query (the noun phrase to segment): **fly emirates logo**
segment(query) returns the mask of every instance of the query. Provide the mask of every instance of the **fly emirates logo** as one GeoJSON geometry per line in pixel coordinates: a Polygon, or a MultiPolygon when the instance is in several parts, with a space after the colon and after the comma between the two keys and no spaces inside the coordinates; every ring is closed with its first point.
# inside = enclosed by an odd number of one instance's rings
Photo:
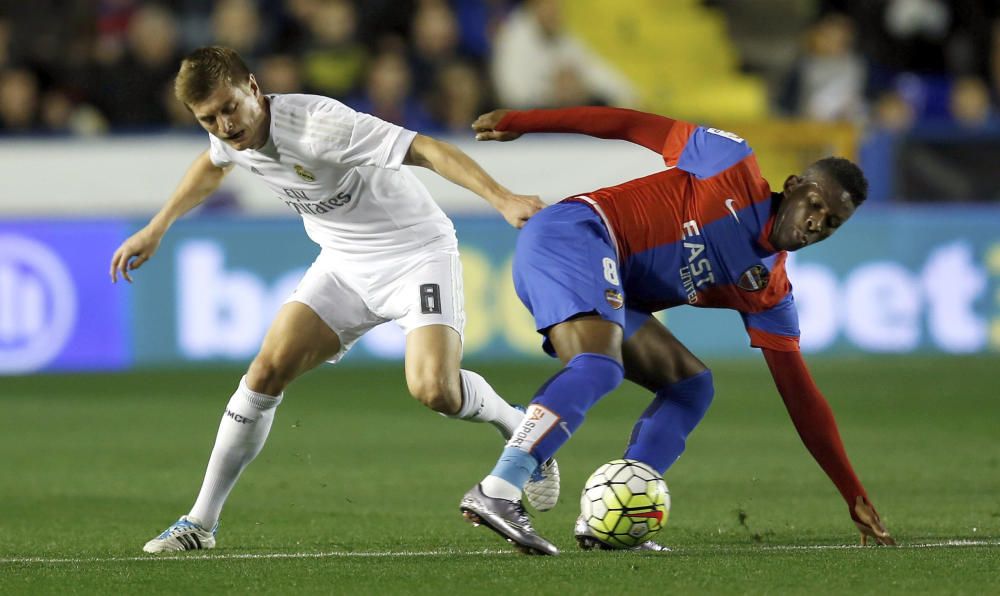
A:
{"type": "Polygon", "coordinates": [[[682,234],[683,246],[687,254],[687,263],[679,269],[679,273],[689,304],[695,304],[697,300],[697,293],[700,288],[715,281],[711,263],[708,258],[704,256],[705,246],[696,220],[690,220],[682,224],[682,234]]]}
{"type": "Polygon", "coordinates": [[[319,200],[312,199],[304,190],[288,188],[283,188],[284,194],[292,200],[284,200],[285,204],[291,208],[298,214],[323,215],[349,203],[352,198],[352,194],[348,192],[341,192],[330,198],[319,200]]]}

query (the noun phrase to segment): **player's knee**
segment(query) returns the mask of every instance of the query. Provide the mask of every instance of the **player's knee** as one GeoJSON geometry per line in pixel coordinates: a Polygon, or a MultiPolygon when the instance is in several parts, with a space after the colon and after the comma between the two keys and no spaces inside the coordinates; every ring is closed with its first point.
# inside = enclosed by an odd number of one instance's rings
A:
{"type": "Polygon", "coordinates": [[[251,364],[247,372],[246,381],[249,388],[254,391],[269,395],[279,395],[295,377],[296,367],[270,355],[258,354],[251,364]]]}
{"type": "Polygon", "coordinates": [[[700,411],[703,415],[708,409],[714,399],[714,380],[710,369],[706,369],[699,373],[674,384],[671,398],[686,403],[692,408],[700,411]]]}
{"type": "Polygon", "coordinates": [[[624,380],[624,370],[622,364],[613,358],[602,354],[583,353],[577,355],[568,362],[566,368],[570,369],[579,368],[584,371],[593,392],[597,395],[604,395],[616,389],[624,380]]]}
{"type": "Polygon", "coordinates": [[[430,374],[407,379],[408,390],[414,398],[432,410],[448,415],[455,415],[461,409],[461,390],[457,379],[445,379],[442,375],[430,374]]]}

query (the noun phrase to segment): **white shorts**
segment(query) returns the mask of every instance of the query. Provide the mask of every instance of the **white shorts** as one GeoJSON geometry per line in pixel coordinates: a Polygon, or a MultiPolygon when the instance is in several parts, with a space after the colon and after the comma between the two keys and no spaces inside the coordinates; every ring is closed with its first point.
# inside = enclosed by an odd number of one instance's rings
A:
{"type": "Polygon", "coordinates": [[[406,334],[419,327],[438,324],[449,326],[463,336],[465,320],[461,263],[457,251],[437,250],[361,263],[345,260],[323,249],[286,302],[296,301],[309,306],[339,337],[342,349],[328,361],[334,363],[340,360],[360,337],[375,326],[391,320],[396,322],[406,334]]]}

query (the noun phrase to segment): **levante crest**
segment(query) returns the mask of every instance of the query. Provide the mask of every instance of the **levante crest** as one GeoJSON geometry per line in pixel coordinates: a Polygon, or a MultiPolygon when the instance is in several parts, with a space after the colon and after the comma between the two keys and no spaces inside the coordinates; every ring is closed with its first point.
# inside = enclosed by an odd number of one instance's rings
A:
{"type": "Polygon", "coordinates": [[[737,283],[738,287],[746,291],[751,292],[759,291],[767,287],[769,279],[769,271],[762,265],[757,264],[751,267],[742,273],[737,283]]]}
{"type": "Polygon", "coordinates": [[[624,299],[622,293],[615,289],[607,289],[605,292],[605,297],[608,304],[614,309],[621,309],[624,303],[624,299]]]}

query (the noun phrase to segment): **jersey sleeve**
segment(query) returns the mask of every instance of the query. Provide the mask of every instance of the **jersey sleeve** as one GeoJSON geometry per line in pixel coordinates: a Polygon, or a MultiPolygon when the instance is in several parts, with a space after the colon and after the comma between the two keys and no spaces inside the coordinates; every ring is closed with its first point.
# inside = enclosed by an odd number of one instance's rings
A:
{"type": "Polygon", "coordinates": [[[227,152],[223,141],[211,134],[209,134],[210,143],[209,154],[210,159],[213,165],[220,168],[225,168],[231,166],[232,162],[227,152]]]}
{"type": "Polygon", "coordinates": [[[747,313],[741,313],[745,327],[750,339],[751,346],[757,348],[764,348],[784,352],[798,351],[800,334],[797,311],[792,293],[788,292],[780,302],[768,309],[759,312],[747,313]]]}
{"type": "Polygon", "coordinates": [[[724,171],[742,161],[753,153],[747,142],[742,138],[732,133],[718,129],[702,127],[679,121],[671,130],[663,146],[662,155],[667,166],[674,167],[690,173],[701,179],[709,178],[724,171]]]}
{"type": "Polygon", "coordinates": [[[581,134],[606,139],[618,139],[634,143],[656,152],[660,152],[671,129],[677,121],[666,117],[627,109],[589,106],[585,107],[515,111],[508,112],[496,126],[496,130],[526,133],[564,133],[581,134]]]}
{"type": "Polygon", "coordinates": [[[341,164],[357,167],[368,166],[397,170],[402,164],[416,133],[367,114],[356,111],[334,100],[330,100],[316,108],[310,119],[311,136],[319,157],[341,164]]]}

